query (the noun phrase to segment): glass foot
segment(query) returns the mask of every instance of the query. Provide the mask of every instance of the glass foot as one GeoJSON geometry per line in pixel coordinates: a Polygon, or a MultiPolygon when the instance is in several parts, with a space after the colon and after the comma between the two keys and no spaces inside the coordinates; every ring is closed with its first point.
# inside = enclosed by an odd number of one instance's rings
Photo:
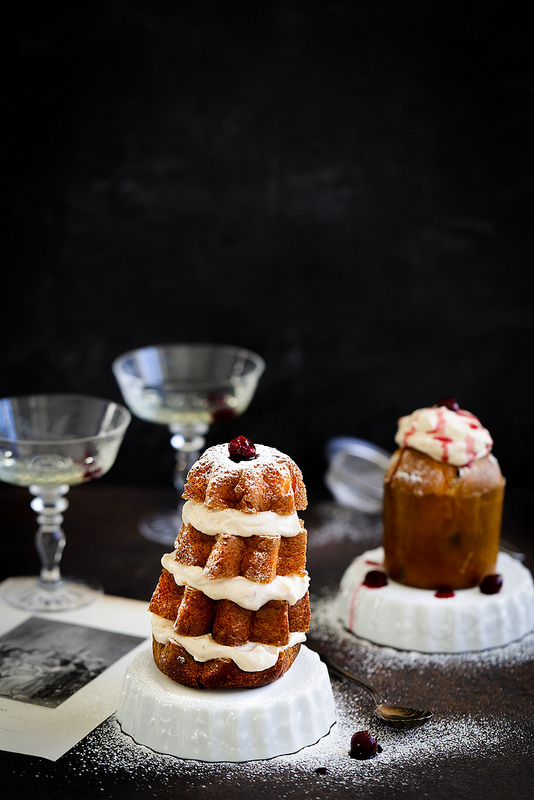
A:
{"type": "Polygon", "coordinates": [[[27,611],[42,612],[53,612],[70,610],[87,605],[95,601],[103,592],[102,587],[75,580],[62,580],[59,584],[48,586],[44,584],[36,577],[9,578],[0,585],[0,595],[3,600],[16,607],[27,611]]]}
{"type": "Polygon", "coordinates": [[[181,515],[180,511],[173,510],[168,512],[160,512],[144,516],[139,523],[139,531],[144,538],[162,544],[166,545],[172,549],[182,523],[181,515]]]}

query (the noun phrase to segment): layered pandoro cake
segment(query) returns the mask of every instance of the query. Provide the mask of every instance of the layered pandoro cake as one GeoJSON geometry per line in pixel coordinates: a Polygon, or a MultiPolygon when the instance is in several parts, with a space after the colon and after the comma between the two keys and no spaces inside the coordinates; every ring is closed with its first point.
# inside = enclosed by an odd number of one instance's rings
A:
{"type": "Polygon", "coordinates": [[[306,530],[297,513],[308,505],[301,470],[289,457],[274,449],[263,445],[254,446],[246,437],[238,437],[230,443],[209,448],[190,470],[185,488],[182,522],[173,551],[162,558],[163,570],[149,606],[152,616],[153,650],[155,663],[161,672],[180,684],[198,688],[251,688],[266,685],[280,678],[294,662],[310,624],[309,579],[306,569],[306,530]]]}
{"type": "Polygon", "coordinates": [[[340,600],[340,618],[347,629],[376,643],[429,652],[457,652],[499,646],[521,637],[531,629],[534,623],[532,575],[522,564],[500,551],[500,536],[505,483],[497,460],[492,453],[493,439],[474,414],[460,408],[455,400],[448,398],[431,407],[418,409],[411,414],[400,418],[395,439],[398,446],[385,473],[383,511],[383,546],[356,558],[348,568],[341,581],[340,600]]]}
{"type": "Polygon", "coordinates": [[[227,444],[210,447],[190,470],[184,492],[182,521],[173,552],[162,556],[162,572],[148,608],[152,615],[152,649],[139,653],[126,670],[117,716],[123,731],[139,743],[169,755],[211,762],[259,760],[296,752],[327,735],[336,718],[335,705],[326,666],[316,653],[303,646],[310,623],[309,578],[306,569],[306,530],[297,513],[306,507],[307,499],[301,471],[289,457],[273,448],[255,444],[240,435],[227,444]]]}

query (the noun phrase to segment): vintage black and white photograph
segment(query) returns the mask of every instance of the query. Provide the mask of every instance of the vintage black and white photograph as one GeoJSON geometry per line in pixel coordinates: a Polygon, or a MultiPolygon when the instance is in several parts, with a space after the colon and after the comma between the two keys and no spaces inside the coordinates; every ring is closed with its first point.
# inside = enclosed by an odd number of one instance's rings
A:
{"type": "Polygon", "coordinates": [[[48,707],[53,709],[59,706],[141,642],[140,637],[47,619],[32,617],[0,637],[0,696],[21,702],[48,707]]]}

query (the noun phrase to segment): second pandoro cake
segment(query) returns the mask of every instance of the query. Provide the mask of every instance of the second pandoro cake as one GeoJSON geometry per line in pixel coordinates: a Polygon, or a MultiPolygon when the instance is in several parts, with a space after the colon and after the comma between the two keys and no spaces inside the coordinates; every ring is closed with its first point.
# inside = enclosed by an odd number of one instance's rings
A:
{"type": "Polygon", "coordinates": [[[382,645],[424,652],[464,652],[502,646],[521,637],[531,630],[534,623],[534,585],[531,574],[520,562],[499,551],[502,511],[505,482],[497,460],[491,452],[493,441],[488,431],[471,412],[461,409],[453,398],[446,398],[433,406],[419,409],[400,418],[395,440],[398,446],[384,475],[383,529],[382,547],[361,554],[348,566],[341,580],[338,613],[344,627],[361,637],[382,645]]]}
{"type": "Polygon", "coordinates": [[[173,552],[163,556],[161,575],[149,606],[152,616],[153,654],[155,663],[161,672],[180,684],[195,688],[252,688],[266,685],[280,678],[293,664],[310,625],[309,578],[306,568],[307,533],[297,511],[306,509],[307,499],[301,471],[289,457],[273,448],[255,444],[240,435],[230,442],[209,448],[190,470],[185,488],[182,521],[173,552]]]}
{"type": "Polygon", "coordinates": [[[499,548],[505,482],[497,460],[491,451],[493,442],[489,432],[471,412],[461,409],[453,398],[446,398],[434,406],[418,409],[411,414],[400,418],[395,439],[398,447],[391,460],[384,479],[383,536],[386,571],[391,578],[405,585],[428,589],[462,589],[478,586],[484,578],[495,572],[499,548]]]}

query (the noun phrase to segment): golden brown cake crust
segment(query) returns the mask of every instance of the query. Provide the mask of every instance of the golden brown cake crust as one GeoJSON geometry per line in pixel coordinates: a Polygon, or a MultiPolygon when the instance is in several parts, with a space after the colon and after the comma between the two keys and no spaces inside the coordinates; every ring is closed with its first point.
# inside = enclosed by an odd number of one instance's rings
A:
{"type": "Polygon", "coordinates": [[[401,448],[393,454],[385,476],[384,491],[384,521],[383,538],[386,570],[391,578],[407,585],[428,589],[448,588],[461,589],[478,585],[485,576],[494,572],[499,548],[503,498],[505,482],[496,458],[491,453],[467,466],[459,467],[437,461],[425,454],[410,448],[401,448]]]}
{"type": "Polygon", "coordinates": [[[192,688],[255,688],[269,684],[280,678],[289,668],[293,663],[300,649],[300,643],[285,649],[280,652],[276,663],[269,669],[253,672],[244,672],[232,661],[228,659],[212,659],[205,662],[198,662],[180,645],[172,641],[162,644],[153,637],[153,653],[155,663],[160,671],[176,682],[192,688]]]}
{"type": "Polygon", "coordinates": [[[310,625],[310,605],[307,587],[306,558],[307,532],[295,513],[307,507],[307,497],[300,469],[288,456],[274,449],[246,441],[246,452],[235,447],[238,437],[232,443],[209,448],[189,471],[183,497],[192,503],[177,536],[174,553],[164,554],[162,561],[164,567],[149,606],[154,618],[153,650],[155,663],[162,673],[178,683],[194,688],[254,688],[274,682],[288,670],[299,652],[300,643],[290,646],[290,642],[303,638],[310,625]],[[239,655],[231,649],[255,643],[274,648],[275,663],[267,670],[242,671],[232,658],[215,657],[203,662],[196,661],[187,649],[194,638],[204,636],[209,655],[239,655]],[[257,592],[253,610],[239,606],[231,597],[241,598],[225,581],[235,581],[239,589],[243,580],[251,582],[257,592]],[[235,518],[243,521],[243,511],[246,516],[270,512],[262,518],[247,519],[246,523],[258,523],[261,534],[239,535],[231,532],[235,518]],[[203,527],[207,511],[225,511],[221,514],[210,514],[209,534],[196,529],[191,522],[203,527]],[[293,599],[303,591],[303,596],[291,605],[287,599],[276,599],[276,595],[293,599]],[[265,590],[277,577],[282,580],[265,590]],[[281,523],[280,517],[295,516],[281,523]],[[230,597],[221,597],[221,587],[230,597]],[[217,646],[228,647],[228,651],[221,651],[217,646]],[[259,605],[263,587],[264,601],[259,605]],[[201,512],[193,503],[202,504],[201,512]],[[179,644],[174,637],[184,637],[179,644]],[[165,632],[157,635],[158,626],[165,632]]]}
{"type": "Polygon", "coordinates": [[[423,453],[409,447],[397,449],[391,459],[384,479],[386,484],[417,494],[454,495],[459,494],[466,496],[483,493],[495,488],[504,487],[505,482],[496,458],[491,454],[475,461],[471,465],[460,467],[440,462],[423,453]]]}
{"type": "Polygon", "coordinates": [[[281,646],[287,645],[291,633],[301,632],[307,633],[310,623],[310,605],[308,591],[302,598],[292,605],[280,600],[269,601],[257,611],[250,611],[229,600],[212,600],[201,592],[188,586],[183,587],[176,584],[172,575],[164,568],[149,605],[149,611],[165,619],[173,621],[175,631],[182,636],[200,636],[210,633],[217,644],[243,645],[248,641],[253,641],[263,644],[281,646]]]}
{"type": "Polygon", "coordinates": [[[256,582],[265,583],[271,582],[278,575],[305,575],[306,559],[307,533],[301,521],[301,532],[293,537],[265,537],[254,535],[246,538],[227,534],[207,535],[197,531],[191,524],[183,524],[179,530],[175,545],[175,561],[181,564],[201,567],[205,576],[211,579],[230,578],[240,576],[256,582]]]}
{"type": "Polygon", "coordinates": [[[204,503],[210,509],[232,508],[249,513],[268,511],[284,515],[305,509],[307,505],[306,491],[300,469],[288,456],[274,449],[261,445],[256,446],[258,457],[251,460],[235,463],[229,458],[228,445],[217,445],[208,449],[193,466],[189,472],[183,498],[204,503]]]}

